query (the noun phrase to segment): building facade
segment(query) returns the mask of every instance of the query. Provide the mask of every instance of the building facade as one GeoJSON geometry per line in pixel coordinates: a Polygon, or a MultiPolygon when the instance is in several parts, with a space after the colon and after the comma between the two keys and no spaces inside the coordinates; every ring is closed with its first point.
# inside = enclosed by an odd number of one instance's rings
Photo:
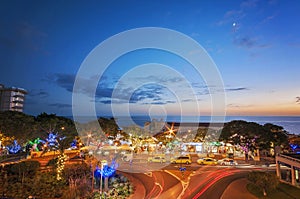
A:
{"type": "Polygon", "coordinates": [[[14,111],[23,112],[24,105],[25,101],[25,96],[27,93],[27,91],[25,89],[13,87],[6,87],[2,84],[0,84],[0,111],[14,111]]]}

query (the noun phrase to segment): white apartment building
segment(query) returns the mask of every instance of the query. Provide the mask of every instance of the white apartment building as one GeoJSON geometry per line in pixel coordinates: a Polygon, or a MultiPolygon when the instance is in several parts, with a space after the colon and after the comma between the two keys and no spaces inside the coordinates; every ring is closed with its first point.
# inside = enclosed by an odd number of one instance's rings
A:
{"type": "Polygon", "coordinates": [[[0,111],[14,111],[23,112],[23,109],[25,101],[25,96],[27,93],[27,91],[26,90],[21,88],[11,87],[8,88],[6,87],[2,84],[0,84],[0,111]]]}

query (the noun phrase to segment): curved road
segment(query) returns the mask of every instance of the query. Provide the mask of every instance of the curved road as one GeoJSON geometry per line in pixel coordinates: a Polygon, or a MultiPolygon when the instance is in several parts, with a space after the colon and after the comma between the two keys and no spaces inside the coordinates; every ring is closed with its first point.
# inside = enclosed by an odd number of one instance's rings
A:
{"type": "Polygon", "coordinates": [[[138,179],[139,179],[145,188],[146,192],[145,199],[174,199],[178,198],[187,199],[203,199],[220,198],[227,187],[231,183],[235,180],[241,178],[246,177],[248,172],[252,170],[256,170],[260,168],[251,167],[243,168],[243,167],[209,166],[200,166],[196,164],[190,165],[184,167],[186,168],[184,172],[179,171],[179,165],[169,165],[159,171],[150,172],[146,173],[139,173],[129,174],[138,179]]]}

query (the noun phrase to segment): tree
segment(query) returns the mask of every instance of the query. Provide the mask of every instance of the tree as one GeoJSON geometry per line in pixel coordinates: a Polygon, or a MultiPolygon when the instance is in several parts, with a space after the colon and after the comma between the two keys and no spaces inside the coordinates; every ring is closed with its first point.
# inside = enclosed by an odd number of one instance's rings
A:
{"type": "Polygon", "coordinates": [[[39,170],[40,164],[38,161],[24,161],[19,163],[7,165],[0,169],[0,184],[4,186],[0,186],[0,193],[6,194],[8,196],[12,198],[25,198],[29,196],[29,195],[33,195],[39,198],[61,198],[63,190],[67,188],[65,185],[65,181],[61,182],[56,180],[55,172],[54,174],[53,171],[44,172],[39,170]]]}
{"type": "MultiPolygon", "coordinates": [[[[0,134],[1,132],[0,138],[5,137],[16,139],[20,145],[27,143],[31,140],[38,138],[45,139],[51,131],[53,133],[58,133],[62,137],[71,137],[73,138],[78,135],[75,126],[74,122],[70,119],[52,114],[42,113],[36,117],[13,111],[7,111],[3,112],[0,112],[0,134]]],[[[6,142],[1,144],[10,144],[6,142]]]]}
{"type": "Polygon", "coordinates": [[[13,137],[18,140],[19,143],[22,144],[26,142],[29,138],[29,140],[35,138],[35,123],[34,116],[30,116],[23,113],[18,112],[14,111],[3,111],[5,112],[0,112],[0,132],[6,136],[11,137],[13,137]]]}
{"type": "Polygon", "coordinates": [[[248,180],[256,186],[257,186],[257,188],[262,190],[264,196],[266,196],[268,192],[270,192],[275,189],[276,189],[277,185],[278,187],[279,181],[277,177],[274,173],[257,171],[253,171],[248,174],[248,180]]]}
{"type": "Polygon", "coordinates": [[[20,184],[23,185],[26,177],[31,176],[35,176],[36,173],[40,166],[40,163],[37,161],[22,161],[22,162],[15,164],[11,167],[10,172],[17,175],[18,177],[18,181],[22,183],[20,184]]]}
{"type": "Polygon", "coordinates": [[[37,122],[38,130],[45,133],[49,134],[50,133],[56,133],[60,135],[62,137],[66,136],[70,137],[74,137],[73,138],[78,135],[75,125],[73,121],[73,120],[53,114],[41,113],[43,114],[38,115],[35,120],[37,122]]]}
{"type": "Polygon", "coordinates": [[[203,128],[200,128],[200,126],[197,130],[197,132],[195,136],[194,140],[197,141],[203,142],[208,131],[208,128],[207,127],[203,128]]]}
{"type": "Polygon", "coordinates": [[[263,127],[266,131],[268,131],[271,136],[270,139],[273,144],[273,147],[280,146],[282,148],[287,148],[288,146],[288,135],[287,130],[286,132],[282,126],[275,125],[270,123],[265,123],[263,127]]]}
{"type": "Polygon", "coordinates": [[[280,126],[275,125],[268,123],[262,126],[262,125],[252,122],[248,122],[240,120],[235,120],[237,121],[232,121],[226,124],[222,130],[220,138],[223,141],[231,143],[235,145],[237,144],[241,146],[245,152],[252,151],[252,152],[256,149],[264,149],[269,150],[277,145],[282,147],[287,146],[287,132],[280,126]]]}
{"type": "Polygon", "coordinates": [[[109,119],[102,117],[101,116],[98,120],[99,123],[101,127],[105,134],[112,136],[116,137],[115,136],[117,135],[119,127],[118,127],[117,123],[116,123],[114,118],[109,118],[109,119]]]}
{"type": "Polygon", "coordinates": [[[260,125],[256,123],[252,122],[248,122],[240,120],[235,120],[237,121],[232,121],[226,124],[222,130],[220,138],[223,141],[228,142],[234,145],[240,145],[243,150],[245,151],[245,156],[249,151],[253,151],[252,152],[258,148],[265,148],[269,146],[270,148],[270,140],[267,139],[269,136],[267,131],[260,125]]]}
{"type": "Polygon", "coordinates": [[[88,193],[92,190],[91,189],[90,183],[92,178],[91,174],[91,170],[89,166],[87,164],[83,163],[82,164],[78,164],[66,165],[65,170],[64,168],[63,176],[66,182],[69,186],[69,190],[64,194],[71,198],[75,198],[78,197],[82,198],[88,193]]]}
{"type": "Polygon", "coordinates": [[[52,114],[42,113],[36,117],[37,127],[38,125],[38,130],[44,133],[44,139],[46,139],[48,143],[48,146],[53,148],[54,149],[59,149],[62,154],[64,150],[70,147],[70,145],[74,138],[78,135],[74,122],[70,119],[52,114]]]}

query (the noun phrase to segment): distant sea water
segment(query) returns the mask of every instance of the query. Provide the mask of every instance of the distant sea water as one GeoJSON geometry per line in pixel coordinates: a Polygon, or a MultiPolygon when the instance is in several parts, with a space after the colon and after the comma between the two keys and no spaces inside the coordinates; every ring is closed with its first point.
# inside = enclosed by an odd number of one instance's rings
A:
{"type": "MultiPolygon", "coordinates": [[[[229,122],[235,120],[242,120],[250,122],[255,122],[262,125],[268,123],[270,123],[281,126],[288,132],[292,134],[300,134],[300,116],[226,116],[225,118],[219,117],[214,118],[213,122],[229,122]]],[[[161,120],[168,122],[183,122],[192,123],[194,122],[207,123],[212,121],[212,118],[209,116],[202,116],[198,117],[190,116],[168,116],[165,118],[158,116],[132,116],[131,118],[122,116],[118,117],[115,117],[117,121],[117,124],[121,127],[129,126],[135,124],[143,127],[146,122],[150,122],[152,119],[161,120]]],[[[84,116],[78,121],[83,123],[91,121],[91,117],[84,116]]],[[[97,116],[100,117],[104,117],[108,118],[111,116],[97,116]]],[[[66,117],[73,119],[72,115],[66,117]]]]}

